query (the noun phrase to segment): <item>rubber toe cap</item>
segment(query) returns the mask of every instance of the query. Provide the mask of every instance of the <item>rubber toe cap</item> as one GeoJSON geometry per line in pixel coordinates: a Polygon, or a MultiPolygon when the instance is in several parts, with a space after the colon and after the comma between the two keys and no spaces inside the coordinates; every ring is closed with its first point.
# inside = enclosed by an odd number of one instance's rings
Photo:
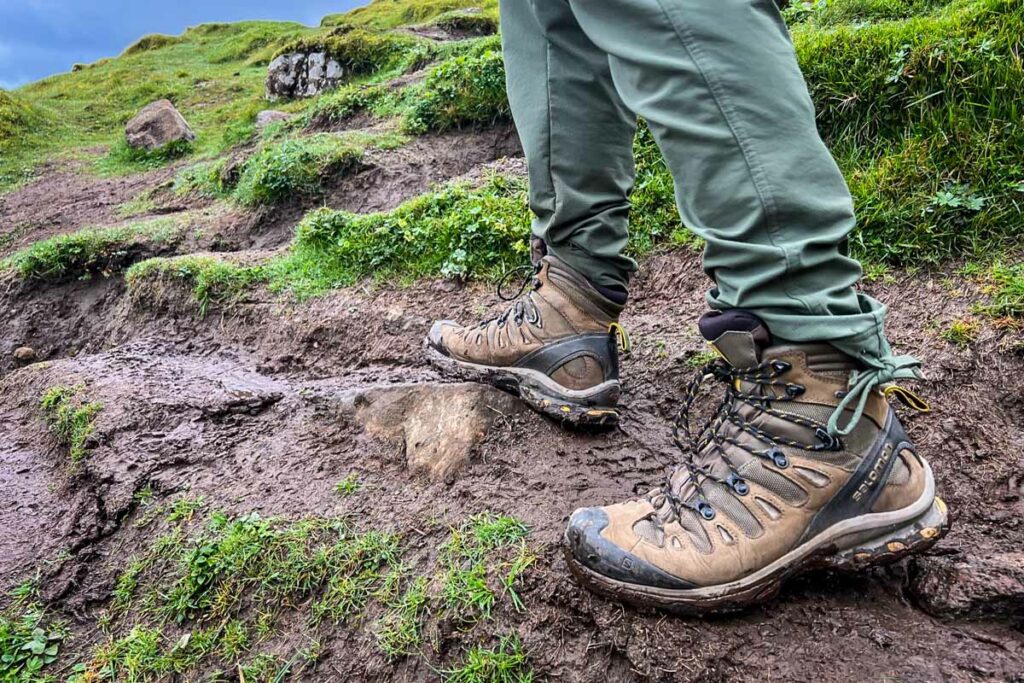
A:
{"type": "Polygon", "coordinates": [[[445,355],[451,355],[444,345],[443,336],[443,332],[445,328],[452,327],[458,327],[457,323],[447,320],[435,322],[431,327],[427,336],[427,342],[429,346],[445,355]]]}
{"type": "Polygon", "coordinates": [[[608,515],[603,508],[582,508],[574,512],[570,519],[565,535],[566,540],[576,561],[585,567],[608,578],[631,584],[670,589],[691,589],[695,586],[672,575],[616,545],[601,535],[609,523],[608,515]]]}

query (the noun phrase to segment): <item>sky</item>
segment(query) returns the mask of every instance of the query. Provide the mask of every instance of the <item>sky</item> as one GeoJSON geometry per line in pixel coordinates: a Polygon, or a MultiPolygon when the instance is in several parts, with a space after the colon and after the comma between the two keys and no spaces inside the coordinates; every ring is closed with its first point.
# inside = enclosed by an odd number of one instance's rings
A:
{"type": "Polygon", "coordinates": [[[360,5],[367,4],[368,0],[301,0],[295,1],[265,0],[132,0],[0,0],[0,87],[11,89],[53,74],[68,71],[74,63],[90,63],[100,58],[116,55],[142,35],[153,33],[179,34],[188,27],[200,23],[263,19],[295,21],[309,25],[318,25],[324,15],[346,11],[360,5]]]}

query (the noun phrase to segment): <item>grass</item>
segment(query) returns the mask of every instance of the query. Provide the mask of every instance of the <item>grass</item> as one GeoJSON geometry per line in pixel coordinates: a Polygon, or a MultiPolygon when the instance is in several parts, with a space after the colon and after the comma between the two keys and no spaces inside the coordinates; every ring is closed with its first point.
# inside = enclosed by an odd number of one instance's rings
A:
{"type": "MultiPolygon", "coordinates": [[[[119,57],[77,67],[74,72],[56,75],[15,91],[21,115],[10,127],[17,132],[0,151],[0,191],[24,181],[39,163],[59,156],[90,156],[81,151],[101,145],[111,146],[123,140],[123,125],[145,105],[161,97],[171,100],[199,135],[191,153],[206,155],[220,153],[253,135],[255,114],[264,107],[263,86],[268,61],[282,44],[314,31],[295,23],[269,22],[245,22],[234,24],[208,24],[191,28],[179,37],[142,40],[119,57]],[[31,112],[32,125],[28,125],[25,111],[31,112]]],[[[123,173],[166,161],[152,158],[140,160],[118,145],[114,152],[101,160],[100,170],[106,173],[123,173]]],[[[0,131],[7,131],[8,125],[11,95],[5,92],[0,100],[0,131]]]]}
{"type": "Polygon", "coordinates": [[[103,408],[102,404],[88,401],[84,396],[84,387],[55,386],[46,391],[40,399],[40,405],[44,421],[61,446],[66,447],[73,465],[82,462],[87,455],[88,439],[93,435],[95,418],[103,408]]]}
{"type": "Polygon", "coordinates": [[[277,51],[277,55],[299,52],[308,53],[323,52],[342,66],[347,77],[370,74],[378,72],[405,71],[423,64],[432,55],[428,41],[409,35],[371,31],[359,28],[342,28],[302,36],[285,44],[277,51]]]}
{"type": "Polygon", "coordinates": [[[74,278],[86,278],[96,275],[109,276],[138,258],[138,254],[159,245],[167,245],[182,237],[185,228],[181,220],[170,217],[162,217],[145,221],[107,228],[91,228],[72,233],[59,235],[35,243],[0,262],[0,268],[11,270],[24,280],[56,281],[74,278]]]}
{"type": "Polygon", "coordinates": [[[484,43],[489,48],[481,53],[459,55],[446,60],[431,70],[422,86],[416,89],[417,96],[402,124],[408,132],[420,134],[429,131],[444,131],[469,125],[490,125],[511,117],[505,89],[505,68],[500,46],[495,39],[484,43]]]}
{"type": "Polygon", "coordinates": [[[534,679],[527,657],[518,638],[514,635],[502,636],[494,649],[475,648],[469,651],[460,667],[442,672],[443,680],[447,683],[531,683],[534,679]]]}
{"type": "Polygon", "coordinates": [[[151,287],[166,283],[185,286],[190,289],[192,296],[198,305],[200,316],[205,316],[212,305],[228,305],[242,296],[249,286],[261,279],[261,270],[257,267],[242,267],[210,255],[185,255],[170,258],[156,257],[136,263],[127,270],[125,277],[130,291],[139,291],[144,283],[151,287]]]}
{"type": "Polygon", "coordinates": [[[1024,318],[1024,263],[1014,265],[998,265],[994,267],[991,274],[994,284],[991,303],[985,308],[985,312],[996,317],[1005,317],[1024,318]]]}
{"type": "Polygon", "coordinates": [[[440,562],[444,570],[442,593],[444,603],[458,620],[469,621],[489,618],[497,598],[495,587],[496,582],[509,597],[516,609],[522,610],[524,606],[515,589],[518,580],[522,574],[536,559],[529,551],[525,543],[528,528],[520,521],[513,518],[483,514],[471,518],[461,526],[452,529],[450,538],[440,551],[440,562]],[[513,548],[519,551],[511,560],[496,560],[495,552],[505,548],[513,548]]]}
{"type": "Polygon", "coordinates": [[[274,203],[298,195],[311,195],[320,191],[322,180],[327,176],[344,172],[356,166],[362,157],[362,148],[345,137],[327,134],[320,134],[298,139],[289,139],[264,146],[244,164],[234,196],[242,205],[255,206],[274,203]]]}
{"type": "MultiPolygon", "coordinates": [[[[508,581],[508,591],[534,559],[525,547],[526,526],[514,518],[481,513],[452,528],[439,560],[416,571],[402,563],[403,543],[399,535],[379,530],[358,531],[341,518],[269,519],[253,514],[231,517],[216,511],[200,517],[201,499],[186,498],[157,506],[150,498],[145,517],[157,509],[162,530],[148,548],[125,560],[124,569],[115,584],[109,611],[104,618],[106,639],[92,650],[70,678],[77,683],[105,681],[148,681],[169,678],[195,680],[198,673],[245,671],[246,680],[271,680],[287,669],[291,673],[316,664],[322,635],[341,623],[353,628],[364,625],[380,652],[393,661],[408,656],[428,657],[423,640],[425,621],[445,612],[448,602],[445,585],[452,572],[479,563],[497,591],[508,581]],[[290,658],[259,651],[263,644],[275,638],[285,624],[310,644],[290,658]]],[[[493,672],[525,671],[525,656],[517,641],[503,639],[496,650],[473,650],[459,669],[481,677],[493,672]]],[[[507,603],[514,609],[523,609],[518,596],[507,603]]],[[[455,612],[461,622],[469,615],[455,612]]],[[[529,680],[482,678],[486,680],[529,680]]]]}
{"type": "Polygon", "coordinates": [[[975,341],[981,324],[978,321],[970,319],[959,319],[951,322],[947,328],[941,332],[941,337],[950,344],[964,348],[968,346],[975,341]]]}
{"type": "Polygon", "coordinates": [[[345,497],[350,496],[358,492],[362,489],[362,485],[356,473],[351,473],[343,479],[335,484],[334,489],[339,496],[345,497]]]}
{"type": "Polygon", "coordinates": [[[329,15],[323,19],[322,26],[347,26],[377,29],[389,29],[401,26],[424,24],[443,17],[457,11],[471,8],[483,10],[483,15],[496,22],[498,14],[498,0],[376,0],[368,5],[343,14],[329,15]]]}

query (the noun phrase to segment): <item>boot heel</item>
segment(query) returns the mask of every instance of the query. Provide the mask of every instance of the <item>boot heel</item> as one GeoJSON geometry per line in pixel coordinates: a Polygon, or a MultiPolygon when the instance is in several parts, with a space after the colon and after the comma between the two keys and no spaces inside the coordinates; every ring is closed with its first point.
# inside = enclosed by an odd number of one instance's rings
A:
{"type": "Polygon", "coordinates": [[[823,558],[823,565],[834,569],[860,571],[867,567],[887,565],[907,556],[923,552],[930,548],[948,532],[950,528],[947,506],[941,498],[936,497],[928,511],[917,519],[896,528],[865,538],[863,534],[857,539],[840,539],[836,542],[847,547],[823,558]]]}

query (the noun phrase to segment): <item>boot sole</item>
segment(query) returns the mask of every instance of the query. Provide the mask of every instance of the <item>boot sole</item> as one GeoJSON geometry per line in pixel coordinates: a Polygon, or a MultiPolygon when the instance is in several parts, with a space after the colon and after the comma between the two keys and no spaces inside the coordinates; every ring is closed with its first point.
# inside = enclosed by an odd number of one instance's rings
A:
{"type": "Polygon", "coordinates": [[[458,360],[445,355],[428,343],[423,344],[428,361],[445,375],[466,381],[487,383],[519,397],[534,410],[564,425],[592,429],[611,428],[618,424],[620,415],[616,407],[621,389],[620,382],[614,379],[587,390],[572,390],[558,384],[542,373],[527,368],[485,366],[458,360]]]}
{"type": "Polygon", "coordinates": [[[828,529],[751,576],[723,585],[683,590],[663,589],[632,584],[609,578],[577,562],[566,537],[565,555],[570,569],[580,583],[596,593],[639,607],[660,609],[675,614],[690,616],[740,611],[773,598],[786,580],[810,570],[824,568],[858,572],[873,566],[883,566],[929,549],[950,530],[947,505],[936,494],[931,469],[925,464],[928,484],[922,497],[911,506],[894,512],[870,514],[844,521],[828,529]]]}

